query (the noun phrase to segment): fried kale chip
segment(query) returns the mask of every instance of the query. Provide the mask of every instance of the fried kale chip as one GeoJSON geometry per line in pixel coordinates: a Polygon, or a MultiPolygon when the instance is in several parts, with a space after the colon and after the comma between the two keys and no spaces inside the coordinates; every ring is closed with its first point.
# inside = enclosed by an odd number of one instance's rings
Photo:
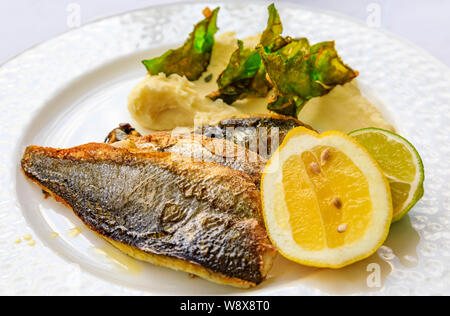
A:
{"type": "MultiPolygon", "coordinates": [[[[226,68],[218,77],[217,82],[219,90],[207,96],[213,100],[221,99],[229,105],[240,99],[248,97],[263,97],[267,95],[271,87],[266,78],[266,72],[259,53],[257,49],[244,48],[243,42],[238,40],[238,49],[234,51],[226,68]]],[[[278,12],[273,4],[268,7],[269,13],[269,17],[267,26],[261,37],[260,44],[269,52],[274,51],[285,45],[290,39],[281,37],[283,27],[278,12]]]]}
{"type": "Polygon", "coordinates": [[[261,44],[258,48],[271,83],[274,87],[275,96],[268,104],[268,109],[281,114],[297,117],[307,101],[315,97],[323,96],[328,93],[337,85],[343,85],[358,76],[358,73],[343,63],[336,50],[334,41],[324,42],[311,46],[306,38],[303,38],[294,40],[280,49],[274,52],[267,52],[265,48],[261,44]]]}
{"type": "Polygon", "coordinates": [[[232,55],[226,68],[219,76],[217,82],[220,90],[207,96],[214,100],[221,99],[228,104],[231,104],[237,100],[250,96],[266,96],[269,90],[269,85],[265,78],[265,73],[260,56],[257,50],[245,48],[243,42],[239,40],[238,43],[238,48],[232,55]]]}
{"type": "Polygon", "coordinates": [[[182,47],[174,50],[169,50],[160,57],[142,61],[148,71],[152,75],[156,75],[160,73],[165,73],[166,75],[175,74],[182,76],[186,76],[188,80],[193,81],[197,80],[207,68],[210,62],[212,50],[214,45],[214,34],[218,31],[217,22],[217,16],[220,8],[216,8],[212,13],[209,9],[205,9],[204,14],[207,18],[196,24],[193,31],[182,47]]]}
{"type": "MultiPolygon", "coordinates": [[[[319,43],[311,46],[306,38],[294,39],[282,36],[283,26],[275,5],[271,4],[268,8],[269,16],[266,28],[262,34],[259,45],[255,48],[245,48],[242,41],[238,40],[238,47],[233,53],[225,70],[219,75],[217,82],[219,90],[211,93],[207,96],[212,100],[221,99],[228,104],[247,97],[265,97],[273,87],[274,94],[269,101],[268,109],[280,114],[297,117],[308,100],[325,95],[338,85],[343,85],[358,76],[358,72],[343,63],[337,52],[333,41],[319,43]]],[[[207,8],[204,12],[206,18],[198,23],[183,46],[175,50],[169,50],[161,56],[150,60],[144,60],[143,63],[151,75],[156,75],[162,72],[168,75],[175,73],[186,77],[192,81],[198,80],[209,65],[214,44],[214,37],[218,29],[216,24],[219,7],[212,11],[207,8]]],[[[213,77],[209,75],[204,79],[207,83],[213,77]]]]}
{"type": "Polygon", "coordinates": [[[267,51],[272,52],[277,50],[287,44],[291,40],[289,37],[285,38],[281,36],[283,29],[282,23],[278,12],[272,3],[268,8],[269,16],[266,29],[264,31],[261,36],[260,43],[267,51]]]}

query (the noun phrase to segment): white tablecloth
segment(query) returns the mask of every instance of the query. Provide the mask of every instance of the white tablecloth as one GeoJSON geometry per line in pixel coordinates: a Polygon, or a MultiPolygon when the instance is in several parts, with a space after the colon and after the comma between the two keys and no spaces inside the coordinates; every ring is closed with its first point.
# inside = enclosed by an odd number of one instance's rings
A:
{"type": "MultiPolygon", "coordinates": [[[[26,49],[36,44],[66,31],[77,22],[77,18],[72,15],[79,9],[81,24],[106,16],[155,4],[178,2],[173,0],[16,0],[12,1],[2,0],[0,4],[0,64],[26,49]]],[[[450,66],[450,1],[446,0],[305,0],[290,0],[304,5],[339,12],[370,23],[379,23],[380,27],[384,28],[412,42],[426,50],[446,64],[450,66]]]]}

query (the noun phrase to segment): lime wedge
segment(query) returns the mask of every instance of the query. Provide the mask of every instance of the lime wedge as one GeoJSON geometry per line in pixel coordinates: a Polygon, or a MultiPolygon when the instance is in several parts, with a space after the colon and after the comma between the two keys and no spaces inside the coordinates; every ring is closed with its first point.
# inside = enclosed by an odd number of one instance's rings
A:
{"type": "Polygon", "coordinates": [[[411,143],[404,138],[396,134],[389,131],[376,128],[366,128],[351,132],[349,135],[353,137],[362,145],[367,149],[380,166],[389,182],[392,196],[394,214],[393,215],[393,221],[397,221],[407,214],[410,209],[420,200],[424,193],[423,185],[424,179],[424,170],[422,161],[417,151],[411,143]]]}

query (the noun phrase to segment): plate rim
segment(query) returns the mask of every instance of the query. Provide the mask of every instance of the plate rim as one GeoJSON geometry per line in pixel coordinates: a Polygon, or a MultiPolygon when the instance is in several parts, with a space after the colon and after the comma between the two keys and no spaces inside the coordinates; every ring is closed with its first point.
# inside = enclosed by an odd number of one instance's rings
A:
{"type": "MultiPolygon", "coordinates": [[[[399,41],[413,49],[427,55],[435,62],[440,63],[447,71],[450,75],[450,65],[448,65],[426,49],[410,40],[382,27],[370,28],[361,20],[352,16],[339,12],[296,3],[289,0],[285,0],[280,2],[275,2],[276,6],[281,7],[285,6],[286,7],[293,6],[307,11],[319,13],[341,18],[359,25],[361,27],[369,29],[377,29],[375,30],[399,41]]],[[[123,15],[137,12],[153,8],[175,6],[182,4],[195,4],[208,3],[204,0],[179,0],[166,4],[158,4],[145,6],[143,7],[103,16],[87,22],[78,27],[64,31],[63,32],[52,37],[34,44],[23,50],[9,57],[0,64],[0,70],[9,63],[20,57],[28,52],[66,35],[70,33],[75,32],[87,26],[112,18],[116,18],[123,15]]],[[[273,2],[273,0],[269,1],[253,0],[245,0],[246,3],[258,4],[262,6],[267,5],[273,2]]],[[[226,0],[228,3],[239,3],[241,0],[226,0]]],[[[211,4],[217,3],[215,0],[211,4]]]]}

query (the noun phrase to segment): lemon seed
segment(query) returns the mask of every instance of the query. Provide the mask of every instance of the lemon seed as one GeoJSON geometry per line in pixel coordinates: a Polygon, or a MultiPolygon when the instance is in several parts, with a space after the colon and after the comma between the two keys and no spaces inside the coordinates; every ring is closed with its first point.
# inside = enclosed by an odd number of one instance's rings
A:
{"type": "Polygon", "coordinates": [[[312,162],[309,167],[311,172],[315,174],[319,174],[321,170],[320,171],[320,167],[316,162],[312,162]]]}
{"type": "Polygon", "coordinates": [[[339,233],[343,233],[348,229],[348,225],[346,224],[342,224],[338,226],[338,231],[339,233]]]}
{"type": "Polygon", "coordinates": [[[328,148],[326,149],[322,152],[320,158],[322,167],[323,166],[324,166],[326,162],[330,159],[330,151],[328,148]]]}
{"type": "Polygon", "coordinates": [[[332,203],[337,209],[341,209],[342,207],[342,201],[337,197],[336,197],[332,200],[332,203]]]}

